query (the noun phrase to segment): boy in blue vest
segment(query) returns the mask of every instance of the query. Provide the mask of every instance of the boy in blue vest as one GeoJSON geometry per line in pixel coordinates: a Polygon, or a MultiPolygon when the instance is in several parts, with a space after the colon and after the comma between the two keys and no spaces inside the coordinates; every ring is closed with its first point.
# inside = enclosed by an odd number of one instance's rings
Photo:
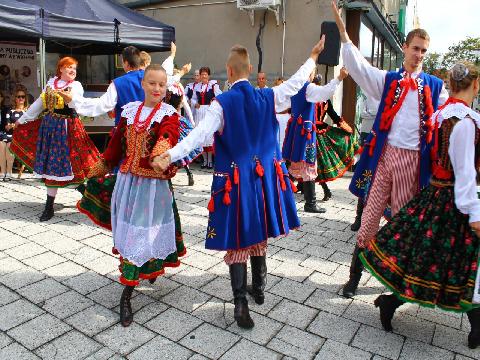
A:
{"type": "MultiPolygon", "coordinates": [[[[424,29],[414,29],[407,36],[403,46],[404,60],[402,68],[398,71],[381,70],[371,65],[351,42],[342,19],[336,5],[336,1],[332,0],[332,10],[339,30],[342,43],[342,56],[345,66],[356,83],[360,86],[367,96],[381,102],[371,131],[364,144],[364,150],[357,165],[349,189],[355,195],[366,200],[350,270],[350,277],[343,289],[343,295],[348,298],[355,295],[362,274],[363,266],[358,256],[361,251],[376,234],[385,208],[390,204],[393,216],[420,190],[429,184],[431,172],[431,163],[430,154],[433,143],[432,138],[434,126],[432,116],[437,107],[446,101],[448,95],[440,79],[422,72],[422,63],[428,49],[430,38],[424,29]]],[[[387,306],[395,307],[395,303],[387,306]]]]}
{"type": "Polygon", "coordinates": [[[246,297],[247,289],[247,261],[250,257],[252,268],[252,287],[250,291],[258,305],[263,303],[267,272],[266,261],[267,238],[288,234],[289,230],[300,227],[292,188],[277,139],[278,123],[274,107],[283,103],[298,92],[302,87],[315,67],[315,62],[324,45],[324,37],[312,49],[309,59],[287,82],[270,89],[256,89],[247,81],[252,69],[246,48],[237,45],[232,48],[226,65],[228,80],[232,85],[229,91],[216,97],[209,108],[205,118],[182,142],[167,152],[153,159],[153,167],[161,171],[203,143],[214,133],[216,157],[211,192],[211,198],[208,205],[209,217],[206,239],[206,249],[226,251],[225,261],[229,267],[235,306],[234,317],[239,327],[246,328],[254,327],[254,323],[250,316],[246,297]]]}

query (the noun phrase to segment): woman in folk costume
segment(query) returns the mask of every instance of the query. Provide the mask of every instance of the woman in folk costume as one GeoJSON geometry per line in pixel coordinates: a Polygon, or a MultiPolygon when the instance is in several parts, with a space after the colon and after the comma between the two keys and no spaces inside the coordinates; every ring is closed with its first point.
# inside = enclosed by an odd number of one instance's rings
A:
{"type": "MultiPolygon", "coordinates": [[[[354,161],[354,157],[358,151],[359,147],[352,130],[345,120],[338,115],[333,108],[332,102],[329,100],[316,104],[315,113],[316,122],[317,160],[317,177],[316,181],[320,183],[324,192],[324,196],[323,201],[327,201],[332,197],[332,193],[328,187],[327,182],[337,179],[343,176],[354,161]],[[337,127],[333,127],[325,122],[326,115],[328,115],[337,127]]],[[[317,75],[312,82],[317,85],[321,85],[322,75],[317,75]]]]}
{"type": "MultiPolygon", "coordinates": [[[[222,93],[216,80],[210,80],[210,74],[211,72],[209,67],[202,67],[200,70],[200,77],[201,81],[194,86],[191,102],[192,107],[195,108],[195,123],[198,125],[205,117],[210,104],[214,99],[217,96],[222,93]]],[[[204,159],[202,167],[212,169],[213,167],[213,136],[210,136],[203,145],[204,149],[203,158],[204,159]]]]}
{"type": "MultiPolygon", "coordinates": [[[[176,167],[172,166],[162,172],[151,163],[153,159],[176,144],[179,137],[179,117],[175,109],[162,101],[166,93],[167,75],[161,65],[153,64],[146,68],[142,84],[145,94],[145,101],[128,103],[123,108],[119,125],[101,159],[90,173],[88,177],[103,176],[119,165],[119,169],[111,198],[111,208],[104,211],[111,210],[111,225],[114,243],[114,250],[120,254],[120,282],[125,285],[120,301],[120,318],[123,326],[129,326],[133,320],[133,315],[130,300],[134,287],[139,284],[140,279],[153,280],[163,274],[165,267],[179,265],[178,256],[184,255],[185,250],[178,252],[175,237],[175,222],[172,207],[172,194],[168,181],[176,174],[176,167]]],[[[91,200],[89,194],[92,187],[89,182],[84,198],[78,205],[80,211],[88,213],[91,200]]],[[[103,193],[93,195],[105,198],[103,203],[108,203],[108,188],[104,188],[103,193]]],[[[109,181],[108,177],[103,180],[97,178],[97,183],[104,184],[109,181]]],[[[100,218],[99,214],[93,213],[92,219],[100,218]]]]}
{"type": "Polygon", "coordinates": [[[384,284],[394,294],[378,296],[374,305],[380,308],[380,319],[385,330],[392,331],[391,321],[396,309],[405,302],[413,302],[428,307],[438,307],[447,311],[466,312],[471,326],[471,331],[468,337],[468,346],[475,349],[480,343],[480,306],[472,302],[477,273],[480,239],[480,202],[476,190],[478,170],[480,162],[480,115],[469,107],[479,90],[479,71],[472,63],[456,63],[450,74],[451,98],[432,116],[435,121],[432,175],[429,185],[411,200],[367,243],[367,247],[359,256],[368,270],[384,284]]]}
{"type": "Polygon", "coordinates": [[[315,74],[316,73],[312,72],[309,79],[296,95],[283,104],[283,108],[291,108],[291,117],[287,124],[286,132],[282,150],[282,158],[290,162],[289,173],[297,180],[302,180],[302,190],[305,200],[304,211],[314,213],[322,213],[326,211],[324,208],[318,207],[316,202],[315,183],[317,176],[317,167],[316,163],[317,159],[315,104],[319,102],[323,102],[332,97],[337,87],[344,78],[348,76],[348,72],[342,68],[338,77],[330,81],[327,85],[321,86],[311,83],[315,74]]]}
{"type": "Polygon", "coordinates": [[[15,130],[11,150],[35,175],[43,180],[47,188],[47,199],[45,208],[39,221],[46,221],[52,218],[54,214],[53,203],[59,187],[78,186],[83,184],[90,169],[100,159],[100,154],[86,133],[83,126],[74,109],[65,104],[58,92],[69,88],[73,94],[83,95],[83,88],[80,82],[75,80],[78,61],[70,57],[64,57],[57,62],[56,76],[49,80],[41,95],[22,116],[17,122],[18,126],[15,130]]]}
{"type": "Polygon", "coordinates": [[[267,238],[288,234],[290,230],[300,225],[296,211],[296,207],[292,189],[278,143],[278,124],[274,109],[299,91],[315,67],[315,61],[323,48],[324,36],[321,41],[312,49],[310,57],[300,69],[285,83],[270,89],[254,89],[248,80],[252,68],[247,49],[239,45],[232,47],[226,66],[228,79],[232,86],[229,91],[219,95],[208,110],[205,119],[181,142],[154,161],[164,170],[173,162],[179,160],[214,134],[217,154],[211,192],[211,198],[208,205],[209,219],[205,245],[207,249],[227,251],[224,259],[229,268],[232,290],[234,298],[234,317],[239,327],[250,328],[255,325],[250,315],[246,296],[247,290],[247,262],[249,258],[252,266],[252,286],[250,291],[257,304],[264,304],[267,269],[266,262],[267,238]]]}

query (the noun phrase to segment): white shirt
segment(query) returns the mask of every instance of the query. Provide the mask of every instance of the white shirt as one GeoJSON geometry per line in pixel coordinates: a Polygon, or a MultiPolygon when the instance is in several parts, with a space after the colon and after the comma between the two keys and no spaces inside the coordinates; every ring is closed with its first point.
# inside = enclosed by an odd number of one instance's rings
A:
{"type": "MultiPolygon", "coordinates": [[[[169,151],[171,157],[171,161],[174,162],[179,160],[186,156],[189,152],[203,144],[217,131],[222,131],[224,123],[223,110],[218,101],[213,101],[210,106],[203,121],[198,124],[196,128],[191,131],[189,135],[169,151]]],[[[299,91],[308,79],[309,76],[316,66],[314,60],[308,59],[292,77],[283,83],[273,88],[275,105],[276,108],[283,104],[299,91]]],[[[232,84],[233,87],[237,82],[248,81],[248,79],[241,79],[232,84]]]]}
{"type": "MultiPolygon", "coordinates": [[[[200,82],[194,85],[193,89],[193,93],[191,101],[192,108],[193,107],[198,103],[197,91],[200,92],[206,92],[210,90],[211,89],[213,89],[215,96],[219,96],[222,92],[216,80],[208,80],[210,81],[206,84],[200,82]]],[[[205,106],[209,106],[207,103],[206,105],[202,105],[205,106]]]]}
{"type": "MultiPolygon", "coordinates": [[[[419,127],[420,115],[419,110],[418,91],[410,89],[401,107],[395,116],[388,135],[388,143],[393,146],[404,149],[414,150],[418,150],[420,141],[419,127]]],[[[352,42],[343,43],[342,54],[344,64],[350,74],[356,83],[360,86],[367,96],[380,101],[383,93],[387,71],[372,66],[363,56],[352,42]]],[[[439,106],[447,100],[448,93],[443,85],[439,98],[439,106]]],[[[410,77],[415,78],[420,74],[414,72],[410,77]]]]}
{"type": "MultiPolygon", "coordinates": [[[[114,109],[117,103],[118,96],[114,82],[111,82],[104,94],[98,98],[84,98],[82,93],[81,95],[77,94],[73,94],[72,101],[68,106],[75,108],[78,114],[85,116],[94,117],[104,114],[114,109]]],[[[173,76],[173,59],[170,55],[162,64],[167,73],[167,81],[174,81],[178,82],[181,76],[177,75],[173,76]]]]}
{"type": "MultiPolygon", "coordinates": [[[[327,85],[321,86],[311,83],[307,86],[306,93],[306,98],[307,102],[313,103],[324,102],[331,98],[340,82],[337,78],[333,78],[327,85]]],[[[281,112],[291,107],[291,100],[289,97],[284,103],[277,106],[276,109],[277,112],[281,112]]]]}
{"type": "MultiPolygon", "coordinates": [[[[39,114],[44,110],[43,106],[43,102],[40,96],[35,101],[27,110],[18,121],[22,124],[37,119],[39,114]]],[[[73,95],[78,96],[83,96],[84,91],[82,86],[80,82],[76,81],[69,83],[62,80],[58,80],[57,85],[59,89],[70,87],[73,95]]],[[[49,79],[46,86],[50,86],[54,90],[54,84],[56,77],[54,77],[49,79]]],[[[74,108],[73,104],[71,101],[67,106],[71,108],[74,108]]],[[[46,87],[43,90],[44,93],[46,87]]]]}
{"type": "Polygon", "coordinates": [[[439,117],[439,121],[443,121],[443,117],[448,118],[455,116],[461,120],[455,125],[449,139],[449,147],[448,152],[453,168],[455,176],[454,194],[455,196],[455,204],[461,213],[469,215],[469,222],[473,222],[480,221],[480,199],[478,198],[476,186],[477,172],[475,166],[475,133],[476,127],[480,128],[480,115],[469,108],[462,104],[452,104],[443,109],[439,117]]]}

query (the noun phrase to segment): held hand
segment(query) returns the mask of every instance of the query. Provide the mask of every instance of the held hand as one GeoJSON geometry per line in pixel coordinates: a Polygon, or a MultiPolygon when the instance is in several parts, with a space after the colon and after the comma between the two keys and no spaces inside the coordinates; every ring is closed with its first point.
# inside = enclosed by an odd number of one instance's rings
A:
{"type": "Polygon", "coordinates": [[[169,153],[167,152],[153,158],[151,165],[154,170],[158,172],[164,172],[169,166],[171,162],[171,158],[169,153]]]}
{"type": "Polygon", "coordinates": [[[475,233],[476,235],[480,237],[480,222],[472,222],[471,224],[470,222],[470,226],[475,233]]]}
{"type": "Polygon", "coordinates": [[[198,103],[196,103],[195,106],[196,109],[199,109],[200,108],[200,104],[198,103]]]}
{"type": "Polygon", "coordinates": [[[340,34],[341,41],[343,42],[347,42],[349,41],[349,37],[346,31],[346,29],[345,25],[341,16],[341,13],[337,7],[336,2],[336,0],[332,0],[331,4],[334,17],[340,34]]]}
{"type": "Polygon", "coordinates": [[[340,72],[338,78],[339,81],[343,81],[349,74],[345,67],[342,67],[340,70],[340,72]]]}
{"type": "Polygon", "coordinates": [[[64,103],[67,104],[69,104],[72,100],[73,97],[71,92],[69,89],[68,91],[64,90],[57,90],[58,94],[64,99],[64,103]]]}
{"type": "Polygon", "coordinates": [[[319,54],[323,51],[325,42],[325,35],[322,35],[322,36],[318,43],[312,48],[310,56],[314,61],[317,61],[319,54]]]}
{"type": "Polygon", "coordinates": [[[176,45],[172,40],[171,45],[171,56],[174,57],[175,57],[177,48],[176,49],[176,45]]]}

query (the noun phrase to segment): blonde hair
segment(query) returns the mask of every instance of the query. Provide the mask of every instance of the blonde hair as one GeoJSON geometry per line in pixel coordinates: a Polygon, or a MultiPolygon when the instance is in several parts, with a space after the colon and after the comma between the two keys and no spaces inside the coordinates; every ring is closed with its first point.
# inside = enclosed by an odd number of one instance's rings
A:
{"type": "Polygon", "coordinates": [[[474,81],[478,80],[479,76],[480,76],[478,67],[476,67],[472,62],[462,61],[455,64],[452,68],[449,74],[449,80],[450,88],[453,93],[457,93],[461,91],[469,88],[474,81]]]}
{"type": "Polygon", "coordinates": [[[227,62],[228,66],[232,68],[236,74],[248,74],[250,70],[250,61],[248,52],[246,48],[240,45],[235,45],[230,49],[230,53],[227,62]]]}
{"type": "Polygon", "coordinates": [[[418,37],[425,40],[430,41],[430,37],[425,29],[417,28],[412,30],[407,34],[405,42],[408,46],[414,38],[414,37],[418,37]]]}
{"type": "Polygon", "coordinates": [[[144,51],[140,51],[141,67],[146,67],[150,65],[151,61],[151,57],[148,53],[144,51]]]}

